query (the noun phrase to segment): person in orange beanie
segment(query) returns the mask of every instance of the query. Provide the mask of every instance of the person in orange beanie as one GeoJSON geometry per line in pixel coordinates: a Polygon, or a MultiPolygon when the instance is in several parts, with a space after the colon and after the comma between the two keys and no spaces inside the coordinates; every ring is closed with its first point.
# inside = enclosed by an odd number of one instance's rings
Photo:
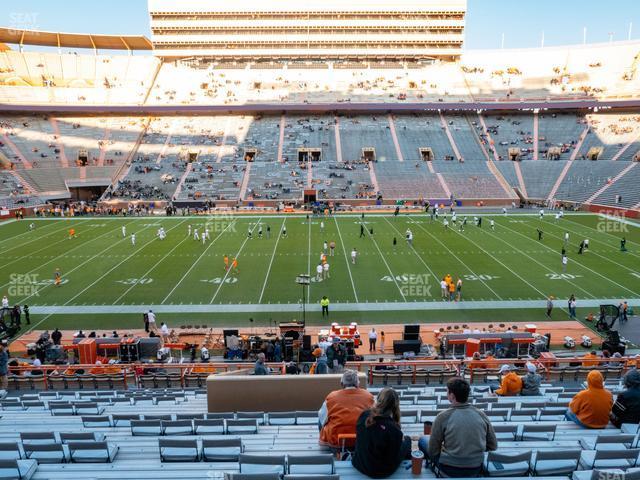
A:
{"type": "Polygon", "coordinates": [[[605,428],[609,422],[609,417],[613,404],[613,397],[611,393],[604,388],[604,379],[601,373],[596,370],[591,370],[587,377],[587,389],[576,394],[570,403],[564,418],[572,421],[581,426],[587,428],[605,428]]]}

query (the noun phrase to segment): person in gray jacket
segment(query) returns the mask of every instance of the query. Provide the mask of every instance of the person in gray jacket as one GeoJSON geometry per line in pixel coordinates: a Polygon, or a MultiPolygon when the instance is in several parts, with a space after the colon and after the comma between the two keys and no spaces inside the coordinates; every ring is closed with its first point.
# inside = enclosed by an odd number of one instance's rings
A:
{"type": "Polygon", "coordinates": [[[467,402],[471,390],[468,382],[461,378],[450,378],[447,384],[447,395],[452,407],[437,415],[432,427],[431,435],[421,437],[418,444],[435,473],[450,477],[474,477],[479,475],[482,469],[485,452],[497,450],[497,441],[494,429],[485,413],[477,409],[467,402]]]}
{"type": "Polygon", "coordinates": [[[541,380],[542,380],[540,375],[536,373],[536,366],[530,362],[527,362],[526,365],[527,370],[527,374],[522,377],[522,385],[521,396],[537,396],[541,394],[540,390],[541,380]]]}

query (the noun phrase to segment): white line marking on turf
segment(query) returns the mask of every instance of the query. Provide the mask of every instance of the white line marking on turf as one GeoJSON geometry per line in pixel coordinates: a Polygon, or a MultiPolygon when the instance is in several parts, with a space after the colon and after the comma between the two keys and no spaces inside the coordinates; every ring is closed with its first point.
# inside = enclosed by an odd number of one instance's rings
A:
{"type": "MultiPolygon", "coordinates": [[[[19,244],[13,247],[3,249],[3,253],[5,253],[15,249],[22,248],[31,243],[38,241],[47,237],[51,235],[56,234],[62,231],[64,231],[71,227],[71,225],[67,225],[60,229],[56,229],[52,231],[41,236],[36,233],[37,229],[32,231],[24,232],[29,233],[36,237],[23,243],[19,243],[19,244]]],[[[0,241],[0,244],[7,240],[11,240],[11,238],[6,240],[0,241]]],[[[48,227],[49,225],[46,226],[42,228],[48,227]]]]}
{"type": "MultiPolygon", "coordinates": [[[[209,243],[209,244],[185,273],[163,300],[160,304],[164,304],[189,274],[200,260],[204,257],[209,248],[215,244],[218,239],[233,225],[238,221],[235,219],[227,225],[218,235],[214,240],[209,243]]],[[[186,238],[191,238],[190,236],[186,238]]]]}
{"type": "Polygon", "coordinates": [[[136,279],[136,281],[120,296],[112,303],[116,304],[131,291],[134,287],[138,285],[141,279],[145,278],[158,266],[176,249],[184,242],[191,238],[188,236],[186,236],[178,243],[166,253],[164,254],[160,260],[159,260],[140,277],[136,279]]]}
{"type": "Polygon", "coordinates": [[[364,229],[367,233],[368,237],[372,240],[379,254],[387,268],[392,279],[404,301],[406,302],[406,298],[397,282],[396,278],[391,269],[380,249],[376,241],[370,233],[369,228],[365,227],[364,229]]]}
{"type": "MultiPolygon", "coordinates": [[[[229,268],[225,274],[209,303],[212,304],[214,301],[225,282],[228,276],[232,269],[233,268],[229,268]]],[[[250,238],[247,236],[240,247],[234,258],[238,259],[242,250],[250,238]]],[[[260,217],[250,230],[253,237],[253,233],[260,221],[262,217],[260,217]]]]}
{"type": "MultiPolygon", "coordinates": [[[[276,240],[275,245],[273,250],[268,268],[259,298],[258,303],[262,303],[262,300],[264,293],[268,280],[273,262],[281,235],[278,235],[278,237],[276,240]]],[[[283,220],[280,230],[281,233],[286,221],[286,216],[283,220]]]]}
{"type": "MultiPolygon", "coordinates": [[[[521,233],[510,228],[503,224],[502,227],[532,242],[536,242],[536,240],[532,239],[521,233]]],[[[568,279],[563,279],[568,283],[589,295],[593,298],[597,297],[583,288],[577,285],[568,279]]],[[[553,273],[559,273],[548,267],[540,263],[534,258],[530,256],[525,253],[521,252],[523,255],[532,260],[536,263],[542,266],[550,272],[553,273]]],[[[581,263],[573,262],[578,266],[588,270],[601,276],[603,276],[587,267],[580,264],[581,263]]],[[[541,245],[557,254],[552,248],[542,244],[541,245]]],[[[502,243],[508,243],[493,234],[494,238],[498,238],[502,243]]],[[[610,280],[613,283],[627,290],[632,291],[627,288],[617,284],[617,283],[610,280]]]]}
{"type": "Polygon", "coordinates": [[[351,270],[347,253],[344,244],[339,225],[335,216],[333,218],[336,225],[342,248],[344,255],[345,262],[347,266],[347,268],[349,275],[356,303],[359,303],[358,298],[353,278],[351,270]]]}
{"type": "MultiPolygon", "coordinates": [[[[89,243],[117,231],[117,229],[107,232],[86,242],[78,245],[65,253],[54,257],[46,262],[39,265],[35,268],[26,273],[29,274],[33,273],[40,269],[44,266],[48,264],[53,262],[58,259],[62,258],[69,257],[69,253],[79,248],[83,248],[89,243]]],[[[88,262],[88,260],[73,268],[73,269],[67,272],[64,272],[65,275],[70,273],[76,270],[80,266],[88,262]]],[[[109,246],[104,249],[99,253],[102,253],[110,249],[114,245],[109,246]]],[[[5,284],[0,286],[0,289],[10,284],[11,282],[5,284]]],[[[91,257],[90,259],[94,258],[100,254],[91,257]]],[[[22,303],[23,299],[18,303],[22,303]]],[[[29,296],[24,299],[30,298],[29,296]]]]}
{"type": "MultiPolygon", "coordinates": [[[[107,276],[113,271],[133,257],[139,252],[143,250],[152,243],[158,239],[154,236],[151,240],[147,241],[132,253],[128,255],[121,261],[112,267],[106,272],[104,273],[93,282],[88,285],[65,303],[67,305],[77,298],[82,294],[98,283],[107,276]]],[[[167,233],[172,230],[176,228],[187,220],[183,220],[183,221],[167,230],[167,233]]],[[[127,240],[127,238],[123,238],[122,241],[127,240]]],[[[147,228],[152,228],[150,227],[145,227],[143,230],[147,228]]]]}
{"type": "MultiPolygon", "coordinates": [[[[0,245],[4,244],[2,243],[8,242],[24,235],[32,234],[35,232],[31,230],[27,230],[27,231],[8,237],[4,239],[0,240],[0,245]]],[[[51,223],[53,224],[43,226],[39,229],[36,229],[36,231],[41,230],[47,228],[51,226],[55,226],[55,223],[51,223]]],[[[0,223],[0,227],[2,225],[13,223],[17,223],[17,221],[15,220],[11,220],[7,222],[0,223]]],[[[27,221],[26,220],[22,222],[24,222],[26,225],[27,221]]]]}
{"type": "MultiPolygon", "coordinates": [[[[618,283],[607,277],[579,262],[574,262],[576,265],[597,275],[611,283],[625,290],[626,290],[634,295],[639,295],[638,293],[618,283]]],[[[528,239],[525,235],[512,229],[505,226],[503,227],[523,237],[528,239]]],[[[549,250],[554,251],[552,248],[542,244],[546,248],[549,250]]],[[[530,240],[534,241],[535,240],[529,239],[530,240]]]]}

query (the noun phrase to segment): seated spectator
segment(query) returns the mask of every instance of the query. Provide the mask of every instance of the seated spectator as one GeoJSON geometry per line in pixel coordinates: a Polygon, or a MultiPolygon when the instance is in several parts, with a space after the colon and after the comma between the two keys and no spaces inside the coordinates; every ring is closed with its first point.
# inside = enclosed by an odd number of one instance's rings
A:
{"type": "Polygon", "coordinates": [[[393,474],[403,460],[410,457],[411,447],[411,438],[403,435],[400,424],[400,411],[399,396],[393,388],[385,388],[378,394],[375,406],[370,410],[365,410],[359,417],[356,427],[356,442],[354,455],[352,459],[353,466],[362,473],[372,478],[385,478],[393,474]]]}
{"type": "Polygon", "coordinates": [[[613,402],[612,394],[603,387],[604,380],[602,374],[596,370],[591,370],[587,377],[587,389],[577,393],[569,404],[569,408],[565,415],[566,419],[570,420],[583,427],[588,428],[603,428],[608,424],[613,402]]]}
{"type": "Polygon", "coordinates": [[[610,415],[611,423],[618,428],[624,423],[636,424],[640,423],[640,372],[635,369],[631,369],[625,376],[623,382],[626,389],[622,392],[618,394],[610,415]]]}
{"type": "Polygon", "coordinates": [[[501,365],[499,372],[502,376],[501,385],[491,385],[491,391],[500,396],[512,396],[519,395],[521,392],[523,384],[522,379],[513,371],[509,365],[501,365]]]}
{"type": "MultiPolygon", "coordinates": [[[[374,398],[371,393],[364,389],[359,389],[359,381],[357,372],[353,370],[345,370],[341,379],[342,389],[330,393],[326,398],[319,412],[320,444],[336,449],[340,449],[338,438],[339,434],[356,434],[356,422],[363,411],[371,408],[374,403],[374,398]]],[[[347,443],[347,447],[352,447],[354,443],[347,443]]]]}
{"type": "Polygon", "coordinates": [[[541,394],[540,390],[541,380],[542,380],[540,375],[536,373],[536,366],[530,362],[527,362],[526,365],[527,370],[527,374],[522,377],[522,385],[521,396],[537,396],[541,394]]]}
{"type": "Polygon", "coordinates": [[[469,368],[474,369],[485,368],[484,363],[483,361],[482,363],[481,357],[479,352],[474,352],[472,359],[469,363],[469,368]]]}
{"type": "Polygon", "coordinates": [[[257,358],[254,369],[254,375],[269,375],[269,370],[267,366],[265,364],[265,354],[260,352],[257,356],[257,358]]]}
{"type": "Polygon", "coordinates": [[[476,477],[482,472],[484,452],[497,450],[497,439],[493,428],[487,416],[480,410],[467,403],[471,388],[468,382],[461,378],[451,378],[447,383],[447,397],[452,407],[437,415],[432,426],[431,436],[421,436],[418,446],[435,472],[448,477],[476,477]]]}
{"type": "Polygon", "coordinates": [[[583,361],[582,362],[582,367],[592,367],[597,366],[600,364],[598,355],[597,355],[596,351],[591,351],[590,353],[586,354],[582,357],[583,361]]]}

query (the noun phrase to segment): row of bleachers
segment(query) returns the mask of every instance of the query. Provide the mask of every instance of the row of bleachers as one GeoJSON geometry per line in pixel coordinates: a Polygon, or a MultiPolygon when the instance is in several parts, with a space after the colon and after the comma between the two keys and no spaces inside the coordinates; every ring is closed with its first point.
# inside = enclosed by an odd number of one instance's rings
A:
{"type": "Polygon", "coordinates": [[[624,162],[576,160],[572,164],[557,191],[555,197],[561,199],[580,203],[586,200],[601,187],[605,185],[626,167],[629,165],[624,162]]]}

